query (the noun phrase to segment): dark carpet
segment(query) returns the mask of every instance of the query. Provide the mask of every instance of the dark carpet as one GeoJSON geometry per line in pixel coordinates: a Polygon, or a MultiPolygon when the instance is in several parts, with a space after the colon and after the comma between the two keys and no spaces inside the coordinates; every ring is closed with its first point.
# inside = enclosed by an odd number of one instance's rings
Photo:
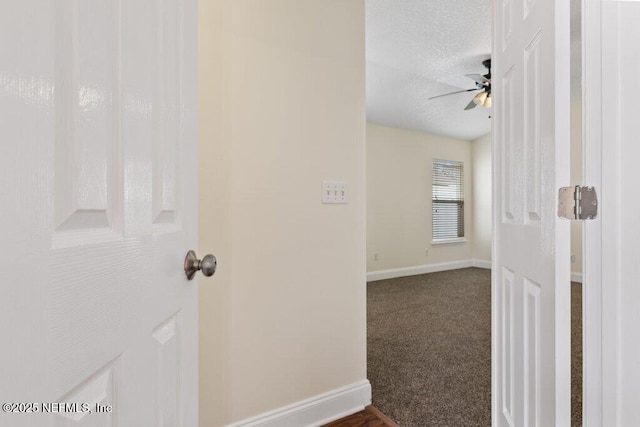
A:
{"type": "Polygon", "coordinates": [[[582,284],[572,282],[571,291],[571,375],[571,423],[572,427],[582,427],[582,370],[583,366],[582,359],[582,284]]]}
{"type": "MultiPolygon", "coordinates": [[[[469,268],[465,269],[373,282],[368,284],[368,377],[372,385],[373,405],[402,427],[457,426],[491,426],[491,278],[489,270],[469,268]]],[[[572,425],[580,425],[581,407],[581,333],[580,329],[581,309],[580,285],[576,284],[572,288],[572,318],[577,320],[572,322],[572,425]]]]}

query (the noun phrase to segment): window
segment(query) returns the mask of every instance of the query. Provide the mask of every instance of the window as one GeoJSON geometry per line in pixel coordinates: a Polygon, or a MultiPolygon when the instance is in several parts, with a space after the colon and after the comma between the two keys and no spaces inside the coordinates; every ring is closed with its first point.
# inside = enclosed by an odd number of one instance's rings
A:
{"type": "Polygon", "coordinates": [[[464,199],[463,176],[463,163],[454,161],[434,159],[432,163],[432,237],[434,241],[444,241],[452,239],[464,238],[464,199]]]}

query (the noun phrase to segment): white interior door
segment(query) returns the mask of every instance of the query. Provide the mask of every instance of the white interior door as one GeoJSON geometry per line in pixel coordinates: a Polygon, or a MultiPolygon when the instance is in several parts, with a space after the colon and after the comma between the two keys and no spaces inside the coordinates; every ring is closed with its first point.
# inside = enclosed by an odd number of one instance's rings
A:
{"type": "Polygon", "coordinates": [[[494,100],[494,234],[493,277],[493,424],[499,426],[569,426],[570,420],[570,238],[569,221],[559,219],[556,212],[558,188],[569,185],[569,0],[499,0],[494,3],[494,31],[492,84],[494,100]]]}
{"type": "Polygon", "coordinates": [[[3,3],[0,13],[0,269],[0,323],[4,328],[0,357],[0,402],[30,405],[4,407],[0,414],[0,426],[196,426],[197,420],[197,284],[186,280],[182,264],[187,251],[196,247],[196,72],[197,0],[26,0],[3,3]],[[112,406],[97,414],[95,405],[112,406]],[[74,405],[42,405],[55,402],[74,405]]]}

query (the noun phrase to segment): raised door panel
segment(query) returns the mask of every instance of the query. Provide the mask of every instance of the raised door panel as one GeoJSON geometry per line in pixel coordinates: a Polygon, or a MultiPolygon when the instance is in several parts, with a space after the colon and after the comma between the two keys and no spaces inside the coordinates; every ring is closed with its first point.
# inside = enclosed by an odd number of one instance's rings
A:
{"type": "Polygon", "coordinates": [[[180,386],[181,367],[182,363],[180,350],[182,322],[180,312],[161,324],[153,331],[154,347],[154,374],[155,384],[154,388],[155,398],[154,404],[155,420],[154,425],[160,427],[170,427],[178,425],[181,418],[180,413],[182,406],[180,399],[182,398],[180,386]]]}
{"type": "Polygon", "coordinates": [[[54,174],[54,232],[52,244],[54,248],[93,243],[117,238],[121,231],[122,220],[119,163],[120,158],[118,125],[120,115],[118,93],[119,33],[116,19],[117,2],[102,0],[81,1],[77,0],[64,0],[57,2],[55,21],[55,82],[54,105],[55,123],[54,174]]]}
{"type": "Polygon", "coordinates": [[[181,41],[181,24],[182,2],[178,0],[160,0],[155,5],[157,14],[156,85],[156,94],[154,116],[154,127],[153,190],[153,223],[155,232],[174,231],[180,228],[178,214],[179,197],[178,184],[180,151],[181,127],[180,105],[182,101],[181,66],[182,49],[181,41]]]}
{"type": "Polygon", "coordinates": [[[525,147],[524,151],[526,168],[526,190],[525,223],[532,225],[538,225],[541,218],[541,198],[542,184],[541,177],[542,171],[541,166],[541,142],[540,119],[540,46],[543,33],[539,30],[525,48],[524,57],[524,125],[525,147]]]}
{"type": "Polygon", "coordinates": [[[540,331],[541,327],[540,320],[540,302],[541,286],[535,282],[525,278],[524,283],[524,299],[523,303],[524,333],[523,337],[524,347],[523,356],[524,354],[524,401],[528,403],[524,407],[524,426],[529,427],[535,427],[540,426],[540,404],[541,392],[540,369],[540,331]]]}
{"type": "Polygon", "coordinates": [[[502,123],[501,141],[502,153],[502,176],[501,183],[503,198],[503,204],[502,209],[504,222],[511,223],[518,221],[518,199],[519,195],[517,186],[519,181],[519,177],[520,171],[518,161],[519,157],[518,140],[516,133],[516,120],[517,120],[514,102],[514,66],[512,65],[506,72],[503,77],[501,82],[502,88],[502,104],[500,107],[504,115],[504,119],[502,123]]]}
{"type": "Polygon", "coordinates": [[[66,395],[56,399],[54,403],[43,405],[43,411],[49,411],[53,414],[55,427],[112,427],[118,424],[116,420],[117,412],[114,412],[118,406],[117,391],[118,370],[116,361],[101,369],[66,395]]]}
{"type": "Polygon", "coordinates": [[[502,399],[501,404],[501,412],[509,426],[514,426],[514,393],[515,371],[514,338],[515,329],[514,320],[514,285],[515,275],[513,271],[503,267],[502,272],[502,295],[500,311],[501,325],[501,376],[500,386],[502,399]]]}
{"type": "Polygon", "coordinates": [[[500,41],[500,45],[504,53],[508,46],[513,33],[513,14],[514,0],[502,0],[501,12],[498,19],[501,24],[500,41]]]}

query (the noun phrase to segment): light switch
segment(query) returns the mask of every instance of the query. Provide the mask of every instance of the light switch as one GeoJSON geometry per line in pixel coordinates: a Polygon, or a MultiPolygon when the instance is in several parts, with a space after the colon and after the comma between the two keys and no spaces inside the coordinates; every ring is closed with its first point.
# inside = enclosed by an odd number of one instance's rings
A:
{"type": "Polygon", "coordinates": [[[348,204],[348,188],[346,183],[338,182],[332,182],[322,181],[322,204],[348,204]]]}

